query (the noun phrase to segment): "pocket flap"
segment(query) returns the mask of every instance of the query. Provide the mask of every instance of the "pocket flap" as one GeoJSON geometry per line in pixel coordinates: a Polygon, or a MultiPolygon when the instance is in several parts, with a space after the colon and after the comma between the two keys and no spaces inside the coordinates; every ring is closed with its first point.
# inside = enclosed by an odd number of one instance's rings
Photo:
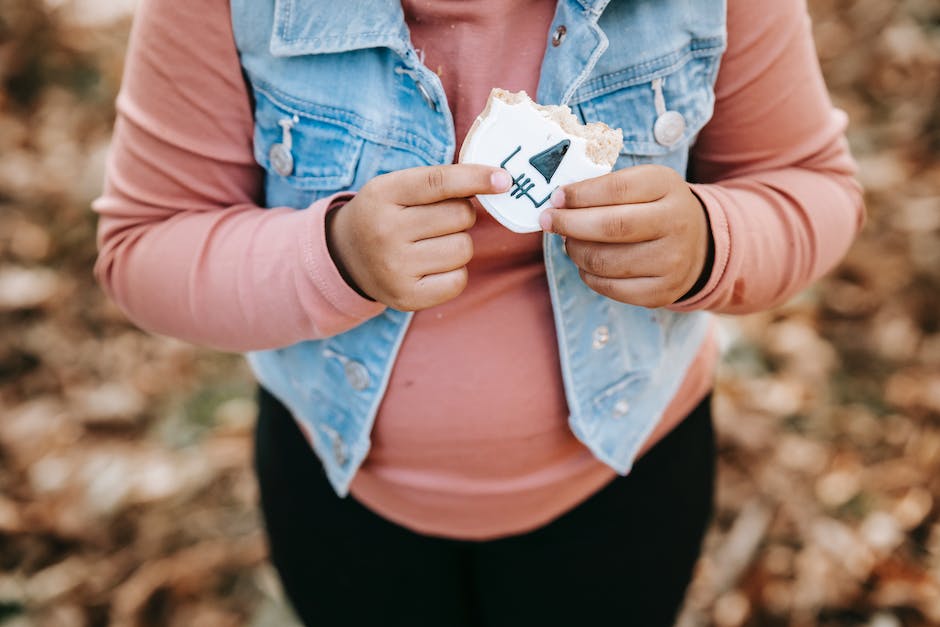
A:
{"type": "Polygon", "coordinates": [[[331,118],[314,111],[299,109],[277,100],[267,92],[256,88],[254,146],[255,160],[273,176],[281,178],[296,188],[308,190],[338,190],[350,186],[354,179],[364,140],[352,133],[348,127],[331,118]],[[277,156],[273,149],[289,154],[293,162],[288,174],[282,162],[272,162],[277,156]],[[290,129],[285,130],[285,123],[290,129]]]}
{"type": "Polygon", "coordinates": [[[722,49],[719,45],[678,51],[643,64],[593,78],[585,83],[576,93],[575,100],[586,120],[604,122],[610,126],[622,128],[624,136],[623,155],[663,155],[682,147],[687,147],[711,116],[714,103],[712,81],[722,49]],[[658,142],[655,132],[656,123],[663,111],[657,111],[655,83],[660,81],[665,111],[678,112],[684,125],[682,132],[667,143],[658,142]]]}

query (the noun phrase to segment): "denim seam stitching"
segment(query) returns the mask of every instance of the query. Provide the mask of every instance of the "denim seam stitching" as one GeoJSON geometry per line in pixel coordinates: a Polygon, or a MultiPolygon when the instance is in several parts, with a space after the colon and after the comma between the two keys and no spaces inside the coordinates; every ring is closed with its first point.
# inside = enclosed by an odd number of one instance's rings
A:
{"type": "Polygon", "coordinates": [[[603,86],[584,88],[577,94],[579,98],[587,100],[623,88],[645,83],[653,79],[673,73],[685,65],[692,59],[709,57],[722,50],[720,46],[707,48],[691,49],[676,51],[649,61],[621,70],[594,78],[589,83],[605,82],[603,86]],[[627,74],[628,78],[606,82],[613,77],[622,76],[627,74]],[[655,68],[650,71],[646,68],[655,68]]]}

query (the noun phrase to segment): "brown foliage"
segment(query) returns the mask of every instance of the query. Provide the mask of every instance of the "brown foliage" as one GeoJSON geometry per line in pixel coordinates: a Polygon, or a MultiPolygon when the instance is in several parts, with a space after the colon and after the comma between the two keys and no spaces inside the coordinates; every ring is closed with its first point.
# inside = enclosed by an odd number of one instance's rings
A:
{"type": "MultiPolygon", "coordinates": [[[[89,273],[95,256],[94,219],[87,206],[100,187],[128,20],[96,22],[74,2],[52,12],[33,0],[0,0],[0,616],[21,625],[246,625],[271,591],[250,466],[250,431],[254,413],[250,379],[240,361],[135,331],[97,289],[89,273]]],[[[781,309],[723,322],[728,352],[719,378],[716,409],[721,449],[718,511],[681,625],[926,625],[940,623],[940,141],[940,5],[934,0],[812,0],[819,54],[835,101],[853,119],[849,135],[866,189],[870,216],[865,231],[837,271],[781,309]]]]}

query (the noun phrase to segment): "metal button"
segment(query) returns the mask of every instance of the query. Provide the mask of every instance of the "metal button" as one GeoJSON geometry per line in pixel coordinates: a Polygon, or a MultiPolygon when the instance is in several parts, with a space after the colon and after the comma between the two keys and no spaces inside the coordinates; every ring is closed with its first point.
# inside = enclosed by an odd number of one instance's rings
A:
{"type": "Polygon", "coordinates": [[[337,431],[324,422],[319,425],[320,430],[329,438],[331,445],[333,456],[338,465],[344,466],[348,460],[348,448],[337,431]]]}
{"type": "Polygon", "coordinates": [[[625,416],[629,412],[630,408],[629,402],[624,399],[621,399],[616,402],[613,408],[613,417],[618,418],[625,416]]]}
{"type": "Polygon", "coordinates": [[[366,367],[362,363],[350,360],[344,363],[344,370],[347,381],[354,390],[361,391],[367,389],[370,384],[370,376],[366,367]]]}
{"type": "Polygon", "coordinates": [[[344,466],[348,460],[347,448],[344,442],[337,436],[332,438],[332,446],[334,458],[338,465],[344,466]]]}
{"type": "Polygon", "coordinates": [[[276,173],[282,176],[289,176],[294,171],[294,159],[290,150],[283,143],[277,143],[272,146],[269,152],[269,157],[271,165],[276,173]]]}
{"type": "Polygon", "coordinates": [[[437,106],[430,93],[424,85],[420,82],[416,82],[417,89],[428,106],[433,110],[437,111],[437,106]]]}
{"type": "Polygon", "coordinates": [[[565,37],[567,32],[566,26],[560,24],[553,33],[551,41],[553,47],[557,47],[561,44],[565,37]]]}
{"type": "Polygon", "coordinates": [[[607,344],[610,338],[610,335],[608,327],[603,325],[596,328],[593,333],[593,340],[592,345],[594,349],[601,349],[607,344]]]}
{"type": "Polygon", "coordinates": [[[654,137],[658,144],[665,146],[672,146],[682,138],[686,128],[686,122],[684,116],[676,111],[666,111],[658,116],[654,124],[654,137]]]}

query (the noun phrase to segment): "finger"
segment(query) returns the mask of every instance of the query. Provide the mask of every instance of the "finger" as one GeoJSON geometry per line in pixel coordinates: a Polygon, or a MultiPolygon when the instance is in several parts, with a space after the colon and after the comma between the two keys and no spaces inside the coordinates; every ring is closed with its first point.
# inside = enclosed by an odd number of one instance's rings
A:
{"type": "Polygon", "coordinates": [[[422,240],[411,245],[409,253],[410,261],[409,268],[412,275],[416,277],[439,273],[448,272],[462,267],[469,263],[473,255],[473,244],[471,236],[465,232],[461,232],[422,240]]]}
{"type": "Polygon", "coordinates": [[[565,209],[546,209],[540,217],[540,225],[547,230],[564,236],[589,241],[615,243],[643,242],[659,238],[667,233],[667,212],[656,202],[629,205],[605,206],[577,210],[565,209]]]}
{"type": "Polygon", "coordinates": [[[672,293],[662,278],[654,277],[628,278],[615,279],[617,278],[600,277],[580,271],[582,281],[595,292],[617,301],[644,307],[655,308],[669,305],[675,302],[672,293]]]}
{"type": "Polygon", "coordinates": [[[622,169],[605,175],[560,187],[552,196],[551,202],[554,207],[582,208],[656,201],[666,195],[679,177],[676,172],[664,166],[644,165],[622,169]]]}
{"type": "Polygon", "coordinates": [[[465,267],[446,272],[429,274],[419,279],[415,285],[415,304],[414,309],[425,309],[448,301],[456,297],[465,289],[468,279],[468,273],[465,267]]]}
{"type": "Polygon", "coordinates": [[[391,201],[403,206],[423,205],[430,204],[443,200],[468,197],[480,194],[492,194],[506,192],[512,183],[509,173],[500,168],[475,164],[450,164],[452,165],[426,166],[406,169],[383,175],[375,179],[379,192],[387,194],[391,201]]]}
{"type": "Polygon", "coordinates": [[[413,242],[468,230],[473,226],[476,220],[476,211],[470,201],[465,199],[460,199],[439,202],[432,204],[407,207],[401,211],[405,222],[403,226],[413,242]]]}
{"type": "Polygon", "coordinates": [[[659,240],[637,244],[610,244],[590,242],[569,238],[566,241],[567,254],[576,265],[586,272],[600,277],[617,278],[657,277],[662,275],[663,266],[659,258],[660,249],[659,240]]]}

